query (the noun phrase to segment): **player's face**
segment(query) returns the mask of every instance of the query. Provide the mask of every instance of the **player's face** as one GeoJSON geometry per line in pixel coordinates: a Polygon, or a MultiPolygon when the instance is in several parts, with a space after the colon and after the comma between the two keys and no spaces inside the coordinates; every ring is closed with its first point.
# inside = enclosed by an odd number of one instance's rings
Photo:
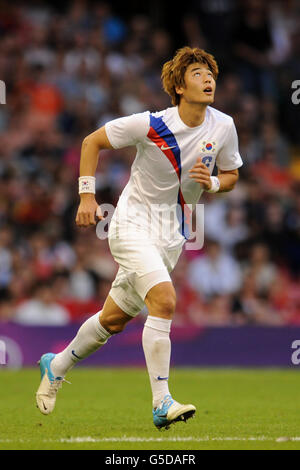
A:
{"type": "Polygon", "coordinates": [[[182,98],[188,103],[199,104],[209,104],[213,103],[216,85],[213,75],[211,71],[206,64],[197,63],[193,63],[188,66],[184,76],[185,87],[180,87],[176,89],[177,93],[181,94],[182,98]]]}

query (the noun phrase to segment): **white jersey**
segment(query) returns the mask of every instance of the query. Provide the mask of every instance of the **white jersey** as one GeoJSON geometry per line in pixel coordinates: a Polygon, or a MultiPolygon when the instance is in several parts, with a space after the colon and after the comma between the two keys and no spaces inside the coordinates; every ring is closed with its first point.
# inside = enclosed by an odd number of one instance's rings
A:
{"type": "Polygon", "coordinates": [[[200,184],[191,179],[188,172],[195,164],[199,156],[212,174],[215,164],[222,170],[231,170],[239,168],[243,164],[238,148],[238,139],[233,119],[228,115],[208,106],[203,123],[196,127],[190,128],[181,120],[177,105],[155,113],[146,112],[135,114],[108,122],[105,126],[107,136],[113,148],[117,149],[133,145],[137,146],[137,153],[131,168],[130,178],[120,197],[109,228],[109,236],[128,236],[128,229],[133,235],[140,233],[153,235],[153,231],[162,244],[170,248],[179,246],[188,238],[187,229],[188,217],[202,195],[203,189],[200,184]],[[174,209],[176,213],[176,218],[169,215],[174,209]],[[185,205],[190,205],[188,211],[184,210],[185,205]],[[153,223],[160,218],[160,224],[153,223]]]}

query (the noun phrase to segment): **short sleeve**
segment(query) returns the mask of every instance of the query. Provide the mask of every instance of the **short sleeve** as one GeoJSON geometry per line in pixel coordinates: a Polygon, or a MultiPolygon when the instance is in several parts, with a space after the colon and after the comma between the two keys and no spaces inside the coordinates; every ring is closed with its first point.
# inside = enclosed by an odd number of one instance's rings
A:
{"type": "Polygon", "coordinates": [[[242,166],[243,162],[241,157],[239,153],[238,142],[238,138],[234,122],[232,119],[232,123],[227,134],[225,141],[218,154],[216,160],[216,164],[219,169],[223,171],[236,169],[242,166]]]}
{"type": "Polygon", "coordinates": [[[113,148],[117,149],[129,146],[135,145],[145,139],[148,133],[150,126],[150,113],[148,112],[134,114],[126,117],[120,118],[110,121],[105,124],[105,130],[108,138],[113,148]]]}

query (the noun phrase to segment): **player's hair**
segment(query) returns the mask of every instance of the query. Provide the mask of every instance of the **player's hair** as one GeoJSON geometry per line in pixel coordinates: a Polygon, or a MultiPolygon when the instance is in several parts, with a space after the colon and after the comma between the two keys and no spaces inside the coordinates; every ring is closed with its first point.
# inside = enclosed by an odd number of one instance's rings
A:
{"type": "Polygon", "coordinates": [[[180,95],[176,91],[176,87],[180,87],[185,85],[184,78],[185,71],[190,64],[198,62],[202,64],[206,64],[211,71],[215,80],[217,79],[219,71],[218,66],[213,56],[202,49],[198,48],[192,48],[187,46],[177,50],[177,51],[174,57],[163,65],[161,77],[164,90],[170,95],[173,105],[178,105],[180,101],[180,95]]]}

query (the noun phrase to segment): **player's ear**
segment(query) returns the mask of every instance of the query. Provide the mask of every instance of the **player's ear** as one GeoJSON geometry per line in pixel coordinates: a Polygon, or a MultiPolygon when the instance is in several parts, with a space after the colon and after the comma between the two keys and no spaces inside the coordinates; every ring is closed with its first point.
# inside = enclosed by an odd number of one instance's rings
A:
{"type": "Polygon", "coordinates": [[[175,90],[178,95],[182,95],[183,93],[184,88],[181,86],[175,86],[175,90]]]}

